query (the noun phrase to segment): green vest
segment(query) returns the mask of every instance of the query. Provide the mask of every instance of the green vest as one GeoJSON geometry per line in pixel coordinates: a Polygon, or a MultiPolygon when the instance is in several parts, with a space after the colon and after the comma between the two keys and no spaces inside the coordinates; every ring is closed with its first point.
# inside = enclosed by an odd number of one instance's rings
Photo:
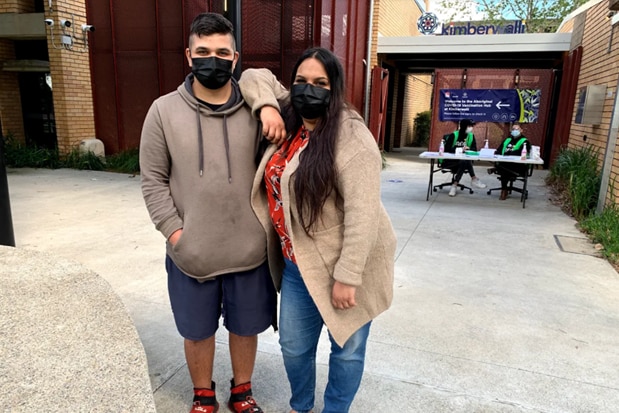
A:
{"type": "MultiPolygon", "coordinates": [[[[518,140],[518,141],[512,148],[513,151],[516,151],[520,149],[520,148],[524,143],[527,139],[528,138],[522,137],[518,140]]],[[[512,139],[513,138],[509,137],[505,141],[502,148],[501,154],[504,155],[505,151],[507,147],[510,143],[512,139]]]]}
{"type": "MultiPolygon", "coordinates": [[[[473,133],[468,133],[466,139],[466,146],[470,148],[474,138],[473,137],[473,133]]],[[[459,134],[459,130],[457,130],[453,132],[455,139],[453,145],[455,147],[458,140],[459,134]]]]}

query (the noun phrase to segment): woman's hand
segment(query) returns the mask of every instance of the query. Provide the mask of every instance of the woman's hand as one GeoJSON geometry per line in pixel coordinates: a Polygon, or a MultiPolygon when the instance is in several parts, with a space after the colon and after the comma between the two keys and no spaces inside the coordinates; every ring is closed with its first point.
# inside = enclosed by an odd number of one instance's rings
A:
{"type": "Polygon", "coordinates": [[[348,309],[356,306],[355,296],[356,288],[355,286],[344,284],[338,281],[335,281],[333,286],[332,293],[332,304],[335,308],[340,309],[348,309]]]}

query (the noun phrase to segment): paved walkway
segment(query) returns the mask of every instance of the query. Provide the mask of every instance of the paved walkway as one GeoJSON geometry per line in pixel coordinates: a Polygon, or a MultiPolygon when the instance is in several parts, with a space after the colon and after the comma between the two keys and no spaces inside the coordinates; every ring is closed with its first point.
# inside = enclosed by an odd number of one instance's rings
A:
{"type": "MultiPolygon", "coordinates": [[[[413,151],[403,149],[400,154],[388,154],[388,166],[383,175],[383,199],[398,234],[394,304],[373,323],[364,378],[352,412],[616,412],[619,401],[619,275],[605,260],[593,256],[594,250],[575,226],[575,221],[550,204],[543,181],[546,171],[536,171],[530,181],[530,196],[525,210],[517,199],[499,201],[496,193],[489,197],[483,190],[448,198],[446,189],[425,200],[429,163],[419,161],[413,151]]],[[[175,331],[166,290],[163,239],[151,224],[143,204],[138,177],[112,173],[63,170],[12,169],[8,176],[17,246],[75,260],[104,277],[123,301],[135,324],[146,351],[157,410],[161,413],[189,411],[191,386],[183,355],[182,340],[175,331]]],[[[289,394],[275,332],[261,334],[254,380],[254,393],[266,412],[286,413],[289,394]]],[[[227,337],[223,328],[218,333],[216,378],[220,402],[225,402],[231,371],[227,354],[227,337]]],[[[320,344],[316,411],[320,413],[327,370],[328,346],[325,334],[320,344]]],[[[479,165],[476,172],[487,184],[499,183],[479,165]]]]}

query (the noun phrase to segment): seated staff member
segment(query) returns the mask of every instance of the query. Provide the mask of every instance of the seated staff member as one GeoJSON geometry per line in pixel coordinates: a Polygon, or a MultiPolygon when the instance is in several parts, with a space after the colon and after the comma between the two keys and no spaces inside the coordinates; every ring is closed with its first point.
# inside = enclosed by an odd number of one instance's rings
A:
{"type": "MultiPolygon", "coordinates": [[[[524,177],[528,171],[529,165],[504,162],[496,162],[494,172],[498,175],[501,182],[501,192],[499,200],[505,200],[508,195],[509,182],[514,180],[519,177],[524,177]]],[[[520,156],[524,144],[528,155],[531,151],[531,145],[528,139],[522,134],[522,130],[520,124],[516,123],[512,126],[511,134],[501,144],[495,152],[496,155],[513,156],[520,156]]]]}
{"type": "MultiPolygon", "coordinates": [[[[473,128],[474,122],[469,119],[462,119],[459,123],[459,129],[455,131],[447,137],[445,142],[444,151],[448,153],[456,153],[456,148],[461,147],[463,152],[467,150],[477,151],[476,141],[473,132],[473,128]]],[[[486,187],[475,174],[472,161],[468,160],[455,160],[443,160],[441,164],[441,168],[453,170],[454,174],[449,194],[452,197],[456,195],[459,182],[465,172],[469,174],[471,178],[471,184],[476,187],[482,189],[486,187]]]]}

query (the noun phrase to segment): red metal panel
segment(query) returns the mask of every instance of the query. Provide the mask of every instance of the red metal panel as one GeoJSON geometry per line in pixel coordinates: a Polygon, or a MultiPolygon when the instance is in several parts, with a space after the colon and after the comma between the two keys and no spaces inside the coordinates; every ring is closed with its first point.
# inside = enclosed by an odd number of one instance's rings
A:
{"type": "MultiPolygon", "coordinates": [[[[184,55],[190,23],[198,13],[209,11],[225,14],[224,0],[131,0],[86,0],[88,20],[97,27],[96,35],[91,37],[91,68],[97,136],[104,142],[108,154],[138,146],[142,123],[147,110],[155,98],[176,88],[188,71],[184,55]]],[[[321,44],[333,51],[341,58],[346,73],[349,101],[358,108],[363,107],[364,79],[363,60],[367,41],[368,2],[321,0],[236,0],[241,8],[241,31],[242,67],[268,67],[288,86],[293,66],[301,52],[310,46],[321,44]]]]}
{"type": "Polygon", "coordinates": [[[263,2],[249,1],[242,2],[241,17],[241,60],[243,69],[250,68],[268,68],[279,78],[283,80],[282,65],[281,66],[282,56],[281,31],[282,29],[282,12],[280,2],[268,1],[263,2]]]}
{"type": "Polygon", "coordinates": [[[89,0],[87,4],[88,21],[96,27],[96,36],[91,36],[89,41],[91,68],[91,80],[93,92],[94,111],[96,135],[98,139],[102,140],[105,146],[106,153],[114,153],[118,151],[118,127],[113,48],[110,10],[109,3],[89,0]]]}
{"type": "Polygon", "coordinates": [[[583,50],[582,46],[579,46],[570,53],[565,61],[564,71],[561,83],[558,107],[555,123],[555,127],[550,155],[549,163],[552,164],[558,155],[561,148],[567,147],[572,119],[574,112],[574,108],[583,50]]]}
{"type": "Polygon", "coordinates": [[[370,118],[368,122],[368,126],[378,144],[381,149],[384,147],[384,141],[387,110],[387,103],[389,84],[389,72],[386,70],[379,67],[374,67],[372,71],[371,104],[370,118]]]}
{"type": "Polygon", "coordinates": [[[283,19],[282,42],[282,79],[284,79],[284,84],[289,88],[292,72],[295,64],[301,54],[308,48],[314,46],[312,41],[314,37],[313,22],[314,17],[313,0],[295,0],[287,3],[282,12],[283,19]]]}
{"type": "Polygon", "coordinates": [[[177,0],[158,0],[159,6],[158,22],[159,38],[159,94],[162,95],[173,91],[181,83],[189,69],[184,55],[185,44],[182,14],[183,11],[177,0]]]}
{"type": "Polygon", "coordinates": [[[321,46],[330,49],[340,58],[345,70],[347,89],[347,98],[358,110],[362,111],[364,98],[365,68],[362,60],[366,58],[367,40],[367,33],[369,21],[369,12],[370,2],[349,0],[335,1],[321,1],[321,29],[320,36],[315,36],[321,46]]]}

